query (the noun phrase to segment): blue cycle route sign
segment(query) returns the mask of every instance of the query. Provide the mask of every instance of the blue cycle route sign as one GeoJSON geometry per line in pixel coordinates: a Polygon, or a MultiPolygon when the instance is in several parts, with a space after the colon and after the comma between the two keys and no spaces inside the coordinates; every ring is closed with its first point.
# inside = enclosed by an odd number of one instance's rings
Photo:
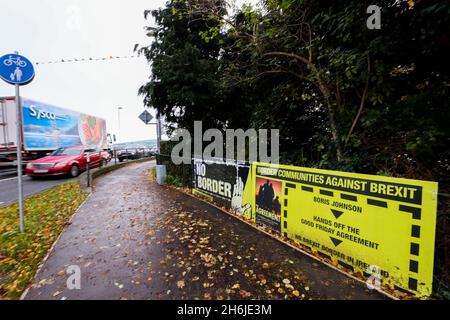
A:
{"type": "Polygon", "coordinates": [[[35,74],[33,65],[28,59],[20,55],[12,53],[14,54],[7,54],[1,57],[0,58],[0,78],[10,84],[15,85],[23,85],[27,84],[33,80],[35,74]]]}

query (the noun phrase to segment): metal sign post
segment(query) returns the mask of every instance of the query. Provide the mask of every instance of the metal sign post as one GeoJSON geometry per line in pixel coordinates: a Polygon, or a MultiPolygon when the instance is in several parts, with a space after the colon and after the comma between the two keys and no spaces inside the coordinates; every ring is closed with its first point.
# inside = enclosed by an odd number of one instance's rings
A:
{"type": "Polygon", "coordinates": [[[15,84],[15,96],[17,116],[17,159],[17,166],[18,188],[19,215],[20,225],[20,231],[24,232],[25,228],[24,213],[23,192],[22,179],[22,129],[21,131],[22,125],[22,116],[20,100],[20,95],[19,84],[15,84]]]}
{"type": "Polygon", "coordinates": [[[153,117],[146,109],[139,117],[146,125],[156,125],[157,137],[157,147],[158,153],[160,153],[161,135],[161,123],[159,115],[159,113],[157,113],[157,117],[156,118],[157,122],[155,123],[149,123],[152,121],[153,117]]]}
{"type": "Polygon", "coordinates": [[[20,231],[24,233],[25,227],[23,195],[22,176],[22,112],[20,96],[20,85],[26,85],[34,79],[34,68],[31,62],[26,58],[20,55],[19,55],[17,51],[13,54],[8,54],[0,57],[0,78],[6,82],[15,86],[15,97],[17,117],[17,137],[16,146],[17,160],[16,158],[17,166],[18,189],[19,213],[19,222],[20,231]]]}

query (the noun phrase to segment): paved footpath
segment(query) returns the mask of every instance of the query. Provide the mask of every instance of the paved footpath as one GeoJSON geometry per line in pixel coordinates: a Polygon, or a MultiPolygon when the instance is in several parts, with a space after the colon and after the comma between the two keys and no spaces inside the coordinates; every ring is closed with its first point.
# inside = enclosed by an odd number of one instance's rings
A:
{"type": "Polygon", "coordinates": [[[271,238],[217,209],[177,191],[159,186],[148,178],[147,171],[154,164],[146,162],[128,166],[97,179],[92,196],[80,209],[61,236],[43,267],[37,275],[25,299],[242,299],[384,299],[380,294],[370,291],[363,285],[331,269],[271,238]],[[80,290],[67,288],[67,268],[72,265],[79,266],[81,273],[80,290]]]}

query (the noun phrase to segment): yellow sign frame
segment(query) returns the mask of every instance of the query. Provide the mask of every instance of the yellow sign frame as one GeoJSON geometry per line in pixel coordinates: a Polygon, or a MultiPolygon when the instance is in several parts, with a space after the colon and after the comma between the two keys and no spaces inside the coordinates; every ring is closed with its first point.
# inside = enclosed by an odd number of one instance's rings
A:
{"type": "Polygon", "coordinates": [[[281,215],[281,224],[280,233],[295,242],[308,247],[314,252],[319,252],[327,256],[332,260],[365,275],[375,284],[379,281],[384,286],[403,289],[412,293],[419,297],[429,297],[432,292],[433,268],[435,237],[438,183],[434,182],[308,168],[260,163],[252,163],[251,173],[245,189],[243,203],[251,203],[252,210],[245,215],[256,224],[255,197],[255,183],[258,178],[282,182],[281,215]]]}

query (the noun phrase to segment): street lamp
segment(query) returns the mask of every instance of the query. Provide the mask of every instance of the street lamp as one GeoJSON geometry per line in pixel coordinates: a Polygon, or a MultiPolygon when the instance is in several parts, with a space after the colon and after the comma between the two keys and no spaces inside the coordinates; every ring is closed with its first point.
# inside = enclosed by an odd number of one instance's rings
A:
{"type": "Polygon", "coordinates": [[[122,108],[124,107],[118,107],[118,139],[120,142],[121,136],[121,130],[120,115],[120,110],[124,109],[122,108]]]}

